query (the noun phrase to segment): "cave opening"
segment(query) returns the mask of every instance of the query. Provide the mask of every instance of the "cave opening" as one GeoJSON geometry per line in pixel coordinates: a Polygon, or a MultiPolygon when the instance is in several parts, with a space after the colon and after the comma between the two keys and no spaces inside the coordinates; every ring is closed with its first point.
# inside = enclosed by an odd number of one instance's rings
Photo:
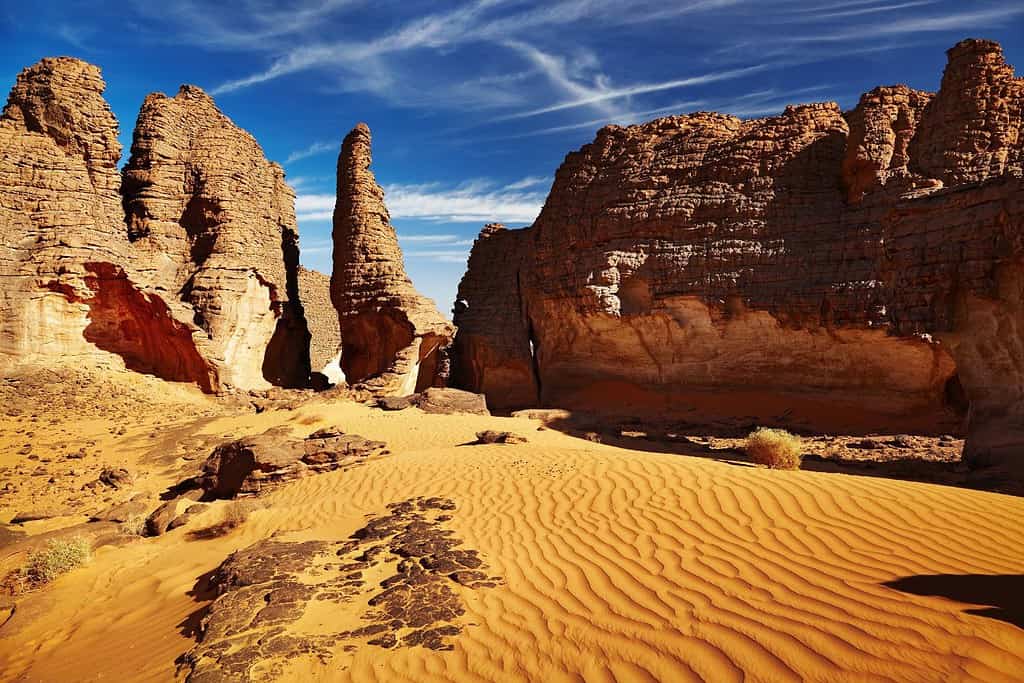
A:
{"type": "Polygon", "coordinates": [[[653,299],[649,284],[643,277],[633,274],[622,279],[619,284],[617,292],[620,304],[620,315],[624,316],[644,314],[652,309],[653,299]]]}

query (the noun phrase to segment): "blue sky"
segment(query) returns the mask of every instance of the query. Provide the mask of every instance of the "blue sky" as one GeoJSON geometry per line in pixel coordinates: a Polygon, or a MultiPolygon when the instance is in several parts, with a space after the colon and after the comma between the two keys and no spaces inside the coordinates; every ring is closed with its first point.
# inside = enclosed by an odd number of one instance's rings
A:
{"type": "Polygon", "coordinates": [[[777,113],[790,103],[835,100],[845,109],[853,107],[860,93],[880,84],[904,83],[927,90],[937,89],[947,49],[963,37],[984,37],[1002,41],[1009,63],[1024,64],[1024,3],[1020,0],[583,0],[442,2],[373,0],[201,2],[197,0],[123,0],[119,2],[0,2],[0,85],[6,93],[20,69],[47,55],[73,55],[102,66],[126,153],[141,100],[152,90],[173,94],[181,83],[197,84],[213,94],[222,110],[256,137],[270,159],[280,162],[296,190],[303,259],[307,266],[330,273],[330,225],[337,149],[344,134],[362,120],[374,131],[374,171],[384,188],[414,283],[448,313],[473,238],[486,221],[527,226],[537,214],[563,155],[589,141],[605,123],[628,124],[674,113],[713,109],[751,118],[777,113]]]}

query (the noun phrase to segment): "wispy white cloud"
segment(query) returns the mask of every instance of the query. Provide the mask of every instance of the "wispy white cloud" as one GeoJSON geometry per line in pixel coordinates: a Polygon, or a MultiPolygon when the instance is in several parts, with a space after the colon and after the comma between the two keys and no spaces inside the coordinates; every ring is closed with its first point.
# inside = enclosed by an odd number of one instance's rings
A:
{"type": "Polygon", "coordinates": [[[550,178],[546,176],[528,176],[504,186],[506,190],[516,191],[547,184],[551,182],[550,178]]]}
{"type": "Polygon", "coordinates": [[[408,259],[425,259],[437,262],[446,263],[466,263],[469,255],[469,248],[458,250],[408,250],[404,252],[404,256],[408,259]]]}
{"type": "Polygon", "coordinates": [[[472,223],[496,221],[518,224],[532,223],[539,212],[545,197],[538,193],[493,189],[487,189],[480,183],[472,183],[451,188],[410,185],[385,185],[386,200],[392,217],[399,219],[413,219],[455,223],[468,222],[472,223]]]}
{"type": "Polygon", "coordinates": [[[599,92],[594,92],[579,98],[511,114],[494,120],[499,121],[526,118],[602,102],[639,95],[701,85],[748,76],[768,69],[772,65],[760,64],[752,66],[709,73],[682,79],[676,79],[653,83],[646,83],[616,88],[606,88],[599,92]]]}
{"type": "Polygon", "coordinates": [[[398,236],[401,242],[417,242],[421,243],[440,242],[454,242],[459,239],[458,235],[452,234],[423,234],[413,235],[399,234],[398,236]]]}
{"type": "Polygon", "coordinates": [[[922,33],[961,31],[971,28],[999,25],[1003,22],[1015,16],[1024,14],[1024,5],[1015,2],[987,9],[907,18],[885,22],[859,25],[837,31],[805,36],[797,36],[787,39],[794,43],[834,43],[868,39],[883,36],[904,36],[922,33]]]}
{"type": "MultiPolygon", "coordinates": [[[[454,186],[445,186],[439,183],[419,184],[393,184],[384,186],[386,203],[392,219],[400,219],[455,223],[484,223],[494,221],[516,224],[529,224],[537,217],[545,197],[542,193],[504,189],[492,181],[479,179],[454,186]]],[[[332,219],[335,200],[334,194],[300,194],[296,197],[296,210],[299,221],[323,221],[332,219]]],[[[447,234],[405,235],[404,242],[444,242],[451,238],[457,241],[458,235],[447,234]]]]}
{"type": "Polygon", "coordinates": [[[321,141],[312,143],[309,147],[301,150],[297,150],[291,153],[286,159],[285,163],[290,163],[338,149],[338,145],[334,143],[321,141]]]}

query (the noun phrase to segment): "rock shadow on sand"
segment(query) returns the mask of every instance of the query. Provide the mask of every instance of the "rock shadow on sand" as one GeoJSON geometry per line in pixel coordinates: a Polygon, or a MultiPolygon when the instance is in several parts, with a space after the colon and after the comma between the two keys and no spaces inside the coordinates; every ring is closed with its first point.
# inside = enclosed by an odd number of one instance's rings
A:
{"type": "Polygon", "coordinates": [[[987,605],[987,607],[965,609],[965,613],[1002,621],[1024,629],[1024,575],[937,574],[909,576],[882,584],[902,592],[921,596],[942,597],[959,602],[977,605],[987,605]]]}

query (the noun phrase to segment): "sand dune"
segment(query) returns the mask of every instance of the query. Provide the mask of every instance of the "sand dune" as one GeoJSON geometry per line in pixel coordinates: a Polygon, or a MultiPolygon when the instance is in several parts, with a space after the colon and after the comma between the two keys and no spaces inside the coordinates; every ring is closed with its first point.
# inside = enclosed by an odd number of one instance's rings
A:
{"type": "MultiPolygon", "coordinates": [[[[329,662],[299,657],[284,671],[286,680],[417,681],[938,681],[1012,681],[1024,678],[1024,630],[1020,629],[1019,596],[1024,590],[1024,499],[951,487],[827,473],[773,471],[717,460],[628,450],[574,438],[525,419],[424,414],[412,409],[392,414],[354,404],[319,402],[297,409],[212,419],[195,435],[212,437],[290,423],[302,435],[327,424],[388,443],[395,454],[352,469],[305,478],[270,493],[239,530],[213,540],[189,540],[183,530],[98,551],[92,563],[26,600],[0,634],[0,678],[7,680],[170,680],[176,676],[174,660],[195,643],[191,628],[210,596],[193,594],[198,580],[233,551],[275,534],[290,540],[342,540],[389,503],[417,496],[444,496],[458,503],[449,525],[504,581],[494,589],[459,591],[467,609],[451,652],[412,647],[387,650],[362,644],[350,653],[338,646],[329,662]],[[508,429],[529,437],[527,445],[467,445],[482,428],[508,429]],[[915,593],[954,593],[958,575],[973,575],[971,603],[915,593]],[[949,579],[906,579],[945,574],[949,579]]],[[[300,626],[310,632],[359,622],[358,604],[339,604],[305,619],[300,626]]]]}

